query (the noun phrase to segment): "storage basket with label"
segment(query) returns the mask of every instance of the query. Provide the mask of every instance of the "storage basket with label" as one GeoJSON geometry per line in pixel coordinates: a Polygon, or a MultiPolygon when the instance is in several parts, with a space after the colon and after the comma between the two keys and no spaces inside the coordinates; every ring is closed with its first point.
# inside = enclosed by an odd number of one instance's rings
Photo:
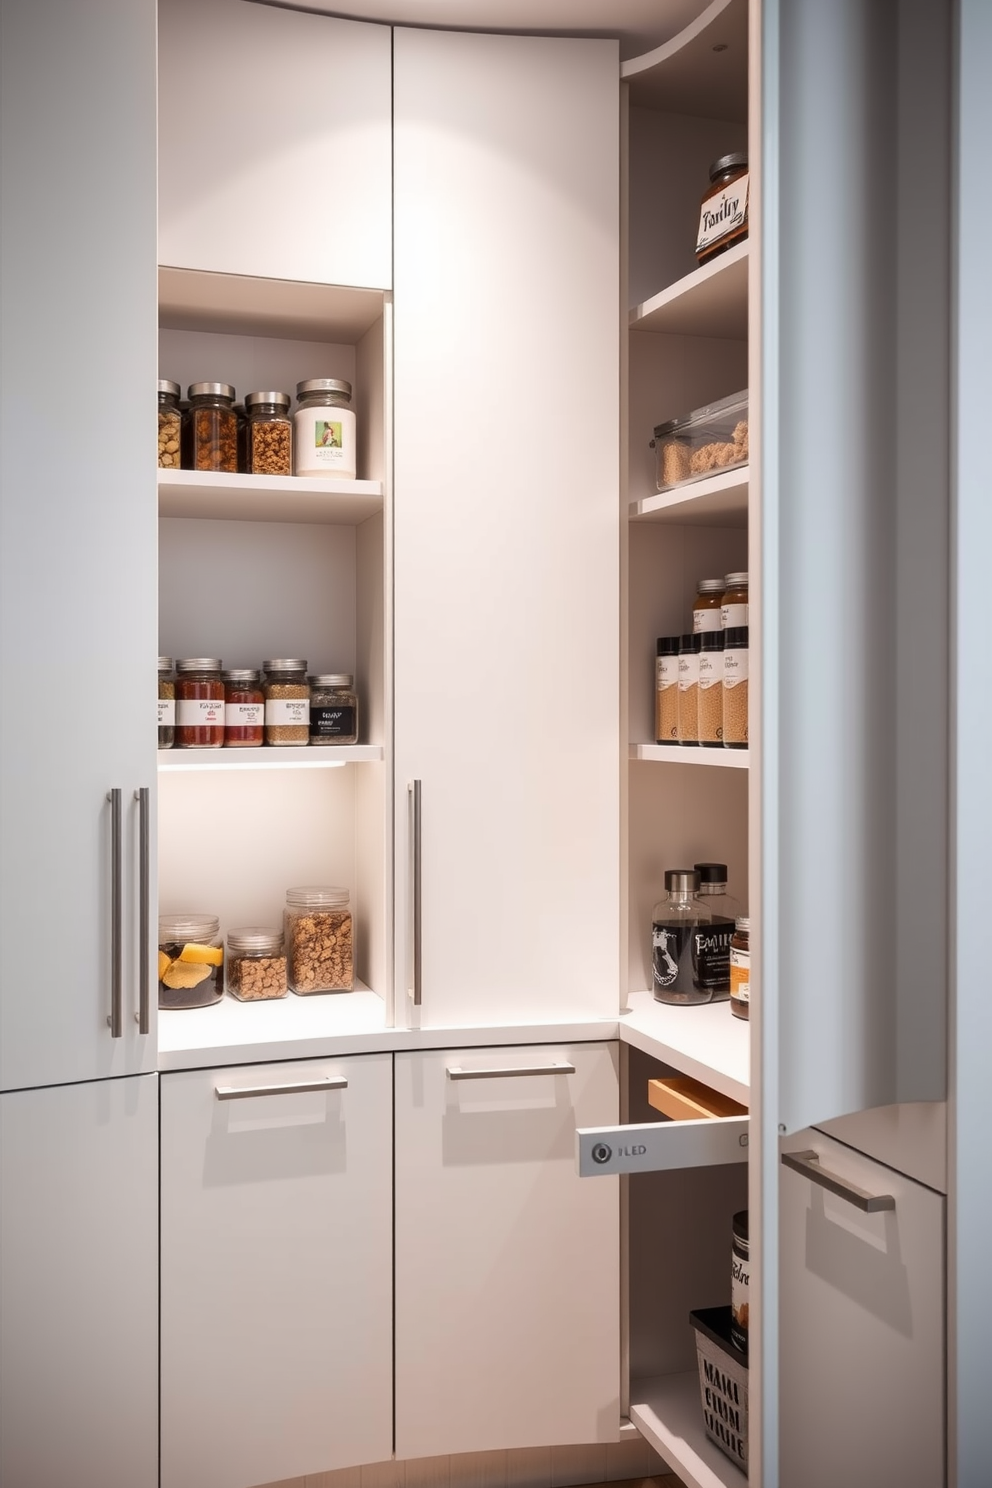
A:
{"type": "Polygon", "coordinates": [[[701,1401],[706,1434],[745,1474],[748,1468],[748,1359],[731,1342],[732,1310],[730,1306],[696,1310],[689,1315],[695,1332],[701,1401]]]}

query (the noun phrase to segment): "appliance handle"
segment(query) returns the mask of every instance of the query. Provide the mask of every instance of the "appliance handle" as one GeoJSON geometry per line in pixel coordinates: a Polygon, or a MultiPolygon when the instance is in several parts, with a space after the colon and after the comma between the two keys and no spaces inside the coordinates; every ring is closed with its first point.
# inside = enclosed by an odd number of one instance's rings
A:
{"type": "Polygon", "coordinates": [[[422,788],[421,779],[411,781],[410,790],[412,798],[413,907],[413,1002],[416,1007],[422,1006],[422,788]]]}
{"type": "Polygon", "coordinates": [[[133,792],[139,807],[139,1011],[136,1016],[140,1034],[147,1035],[150,1029],[150,795],[148,787],[143,787],[133,792]]]}
{"type": "Polygon", "coordinates": [[[112,1039],[122,1038],[123,938],[122,911],[122,790],[118,787],[108,791],[106,798],[111,808],[111,1011],[107,1019],[112,1039]]]}

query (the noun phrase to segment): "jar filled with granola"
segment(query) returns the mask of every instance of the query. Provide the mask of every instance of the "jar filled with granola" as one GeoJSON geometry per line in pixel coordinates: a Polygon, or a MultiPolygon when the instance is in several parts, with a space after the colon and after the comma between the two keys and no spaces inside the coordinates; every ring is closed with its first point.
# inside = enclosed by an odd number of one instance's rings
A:
{"type": "Polygon", "coordinates": [[[204,914],[186,913],[159,916],[158,963],[159,1007],[163,1009],[192,1008],[213,1004],[222,998],[224,987],[224,955],[218,917],[204,914]]]}
{"type": "Polygon", "coordinates": [[[309,717],[310,689],[306,674],[307,662],[303,659],[271,659],[264,661],[265,744],[279,746],[305,746],[309,743],[310,723],[309,717]]]}
{"type": "Polygon", "coordinates": [[[353,931],[348,889],[338,887],[308,886],[288,889],[284,914],[289,986],[298,995],[353,990],[353,931]]]}
{"type": "Polygon", "coordinates": [[[295,474],[301,476],[355,479],[357,470],[356,415],[351,408],[352,386],[348,381],[330,378],[316,378],[297,383],[298,408],[294,416],[295,474]]]}
{"type": "Polygon", "coordinates": [[[181,468],[181,425],[182,419],[179,400],[181,392],[180,384],[170,380],[158,380],[158,468],[181,468]]]}
{"type": "Polygon", "coordinates": [[[222,661],[214,658],[192,658],[176,660],[176,745],[181,748],[220,748],[224,741],[225,690],[221,675],[222,661]]]}
{"type": "Polygon", "coordinates": [[[175,682],[173,676],[172,658],[160,656],[158,660],[158,749],[173,748],[175,735],[175,682]]]}
{"type": "Polygon", "coordinates": [[[230,748],[261,746],[264,742],[264,712],[265,700],[258,669],[230,669],[221,673],[225,688],[224,731],[224,746],[230,748]]]}
{"type": "Polygon", "coordinates": [[[310,703],[310,744],[315,745],[327,744],[344,745],[356,744],[358,740],[358,701],[352,674],[319,674],[308,677],[311,688],[310,703]]]}
{"type": "Polygon", "coordinates": [[[292,422],[290,414],[291,399],[289,394],[276,391],[258,391],[247,394],[245,404],[247,420],[245,466],[247,474],[287,476],[293,473],[292,452],[292,422]]]}
{"type": "Polygon", "coordinates": [[[190,449],[190,467],[198,471],[238,472],[238,456],[237,415],[234,408],[235,390],[233,386],[219,382],[198,382],[190,385],[188,390],[189,402],[188,420],[190,449]]]}
{"type": "Polygon", "coordinates": [[[243,1001],[269,1000],[286,996],[288,989],[287,962],[284,950],[284,936],[282,930],[266,928],[244,928],[228,931],[226,974],[227,990],[236,998],[243,1001]]]}

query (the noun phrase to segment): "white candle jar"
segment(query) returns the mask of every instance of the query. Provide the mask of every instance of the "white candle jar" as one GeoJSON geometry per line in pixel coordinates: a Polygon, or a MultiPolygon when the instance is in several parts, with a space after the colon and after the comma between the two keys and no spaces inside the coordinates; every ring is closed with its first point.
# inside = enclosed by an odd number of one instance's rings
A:
{"type": "Polygon", "coordinates": [[[346,381],[327,378],[305,380],[297,384],[298,408],[294,416],[295,472],[296,476],[353,479],[357,477],[356,434],[356,416],[351,407],[352,385],[346,381]]]}

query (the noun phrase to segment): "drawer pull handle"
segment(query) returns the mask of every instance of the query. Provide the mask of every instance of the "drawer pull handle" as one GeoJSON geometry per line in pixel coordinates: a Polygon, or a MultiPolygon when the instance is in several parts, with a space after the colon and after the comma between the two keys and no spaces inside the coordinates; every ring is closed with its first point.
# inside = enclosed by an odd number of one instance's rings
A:
{"type": "Polygon", "coordinates": [[[423,949],[422,926],[422,781],[416,778],[410,785],[412,804],[413,903],[413,981],[412,994],[414,1007],[422,1007],[423,981],[422,969],[423,949]]]}
{"type": "Polygon", "coordinates": [[[295,1082],[274,1085],[241,1087],[214,1087],[217,1100],[229,1100],[274,1095],[334,1090],[347,1088],[348,1082],[347,1078],[337,1077],[313,1081],[295,1082]]]}
{"type": "Polygon", "coordinates": [[[148,1035],[150,1028],[150,795],[148,786],[134,791],[134,797],[139,806],[139,1010],[137,1017],[140,1035],[148,1035]]]}
{"type": "Polygon", "coordinates": [[[814,1183],[850,1203],[862,1212],[871,1213],[896,1209],[895,1198],[890,1194],[873,1195],[855,1185],[824,1170],[820,1165],[819,1155],[812,1150],[792,1153],[785,1152],[781,1154],[782,1164],[809,1179],[814,1183]]]}
{"type": "Polygon", "coordinates": [[[452,1081],[494,1078],[509,1078],[523,1076],[537,1076],[553,1074],[575,1074],[576,1070],[573,1064],[565,1062],[557,1062],[552,1064],[515,1067],[489,1067],[470,1069],[459,1067],[447,1067],[447,1077],[452,1081]]]}

